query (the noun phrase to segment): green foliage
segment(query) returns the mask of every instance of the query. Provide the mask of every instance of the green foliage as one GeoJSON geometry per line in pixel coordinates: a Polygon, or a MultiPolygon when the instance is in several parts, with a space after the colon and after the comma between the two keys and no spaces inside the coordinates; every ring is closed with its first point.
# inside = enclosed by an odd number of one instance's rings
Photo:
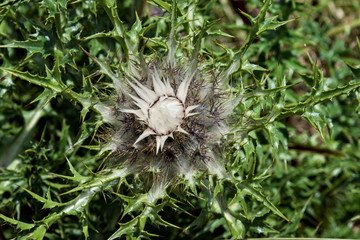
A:
{"type": "Polygon", "coordinates": [[[356,1],[349,1],[350,6],[342,6],[338,0],[325,8],[322,2],[310,7],[300,1],[248,1],[238,13],[232,8],[231,1],[207,1],[203,0],[183,1],[49,0],[21,1],[5,0],[0,6],[0,121],[0,217],[3,224],[0,233],[7,238],[26,239],[135,239],[164,237],[170,239],[238,239],[248,237],[325,237],[358,238],[360,192],[359,188],[360,128],[359,107],[360,67],[360,43],[353,32],[348,32],[336,14],[348,14],[349,27],[356,27],[360,12],[351,10],[360,8],[356,1]],[[127,87],[124,76],[129,75],[136,58],[149,62],[167,55],[181,59],[186,57],[198,59],[204,71],[217,76],[234,97],[230,132],[225,136],[217,169],[226,171],[224,176],[189,171],[189,176],[180,176],[167,185],[150,170],[144,173],[137,167],[107,167],[106,128],[108,121],[103,112],[114,99],[114,92],[123,93],[127,87]],[[183,52],[171,52],[176,43],[183,52]],[[190,56],[194,52],[200,55],[190,56]]]}

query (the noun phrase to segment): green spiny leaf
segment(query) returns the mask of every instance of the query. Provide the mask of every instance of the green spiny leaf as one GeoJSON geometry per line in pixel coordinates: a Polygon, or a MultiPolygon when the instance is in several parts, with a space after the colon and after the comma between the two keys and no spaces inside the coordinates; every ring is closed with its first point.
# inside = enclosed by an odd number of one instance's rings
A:
{"type": "Polygon", "coordinates": [[[36,75],[33,75],[28,72],[22,72],[15,69],[5,68],[1,68],[0,66],[0,70],[2,70],[11,74],[19,78],[27,81],[33,84],[46,88],[48,88],[54,91],[55,92],[59,93],[63,90],[59,83],[54,80],[55,79],[50,79],[36,75]]]}
{"type": "Polygon", "coordinates": [[[289,221],[274,205],[274,204],[267,199],[260,191],[249,185],[245,183],[242,183],[237,186],[243,191],[243,192],[253,197],[264,204],[267,208],[271,210],[271,211],[287,221],[289,221]]]}
{"type": "MultiPolygon", "coordinates": [[[[147,217],[149,217],[151,221],[157,225],[161,225],[167,227],[172,227],[180,229],[181,228],[164,220],[159,216],[158,212],[160,212],[163,208],[166,203],[164,201],[164,203],[154,206],[148,206],[147,209],[144,210],[144,214],[146,211],[147,217]]],[[[143,214],[142,217],[144,217],[143,214]]]]}
{"type": "Polygon", "coordinates": [[[263,87],[259,87],[251,92],[252,93],[247,94],[244,96],[242,97],[246,100],[255,97],[268,96],[271,94],[280,92],[284,90],[292,87],[296,85],[298,83],[294,83],[294,84],[287,85],[285,86],[277,87],[269,89],[264,89],[263,87]]]}
{"type": "Polygon", "coordinates": [[[185,231],[190,229],[192,228],[196,229],[199,228],[207,223],[209,217],[208,216],[209,214],[207,209],[202,209],[200,213],[192,223],[184,229],[185,231]]]}
{"type": "Polygon", "coordinates": [[[0,48],[22,48],[27,50],[28,52],[26,59],[30,58],[33,54],[38,53],[45,55],[45,51],[44,44],[45,46],[45,41],[46,40],[42,39],[33,40],[30,39],[26,41],[16,41],[12,43],[4,45],[0,45],[0,48]]]}
{"type": "Polygon", "coordinates": [[[212,208],[216,211],[220,211],[220,212],[225,220],[233,238],[243,238],[245,235],[245,227],[240,218],[236,217],[230,210],[228,205],[226,203],[225,196],[222,194],[217,196],[216,201],[212,206],[212,208]]]}
{"type": "Polygon", "coordinates": [[[130,172],[131,173],[132,169],[124,167],[125,168],[113,170],[112,172],[107,175],[97,175],[92,177],[88,177],[78,176],[77,178],[66,176],[55,174],[57,176],[77,181],[78,180],[85,181],[85,182],[74,188],[62,194],[63,195],[91,188],[112,186],[111,184],[107,186],[107,183],[112,182],[115,180],[119,180],[115,183],[118,183],[119,181],[123,181],[123,177],[127,176],[130,172]]]}
{"type": "Polygon", "coordinates": [[[282,26],[288,23],[293,21],[293,19],[284,21],[276,21],[277,16],[273,16],[271,17],[265,18],[265,21],[261,23],[261,24],[256,34],[257,35],[259,35],[264,32],[270,30],[275,30],[281,26],[282,26]]]}
{"type": "Polygon", "coordinates": [[[245,194],[239,189],[237,189],[237,192],[234,198],[233,198],[229,204],[229,208],[232,209],[232,205],[235,204],[236,204],[240,203],[241,207],[244,212],[246,218],[248,214],[248,209],[245,199],[245,195],[247,194],[245,194]]]}
{"type": "Polygon", "coordinates": [[[286,149],[287,145],[287,141],[285,137],[273,124],[270,124],[266,126],[266,128],[268,132],[271,143],[273,150],[273,161],[277,159],[278,159],[278,150],[280,146],[281,142],[285,147],[286,149]]]}
{"type": "Polygon", "coordinates": [[[32,197],[41,202],[45,204],[44,205],[43,208],[46,209],[48,208],[49,209],[56,207],[58,207],[63,205],[65,204],[61,203],[55,202],[50,199],[47,199],[40,196],[25,188],[21,187],[24,190],[29,193],[32,197]]]}
{"type": "Polygon", "coordinates": [[[255,64],[250,64],[248,60],[245,60],[242,65],[241,67],[241,71],[242,70],[246,71],[251,74],[254,75],[254,71],[268,71],[268,70],[262,67],[255,64]]]}
{"type": "Polygon", "coordinates": [[[124,224],[120,224],[120,226],[118,230],[111,235],[108,239],[108,240],[112,240],[117,239],[123,236],[123,235],[127,235],[129,236],[136,232],[138,232],[137,229],[138,222],[139,220],[139,216],[135,218],[134,218],[128,222],[124,224]]]}
{"type": "Polygon", "coordinates": [[[43,239],[47,230],[46,226],[44,225],[40,225],[35,231],[31,233],[26,236],[25,235],[25,239],[43,240],[41,239],[43,239]]]}
{"type": "Polygon", "coordinates": [[[235,37],[219,29],[211,31],[209,30],[207,31],[207,35],[210,36],[221,36],[226,37],[233,38],[235,37]]]}
{"type": "Polygon", "coordinates": [[[256,19],[252,17],[252,16],[245,12],[241,10],[238,11],[249,20],[251,24],[255,24],[256,23],[256,19]]]}
{"type": "Polygon", "coordinates": [[[89,178],[89,177],[82,176],[82,175],[78,173],[71,163],[67,157],[66,159],[70,170],[73,175],[72,179],[79,182],[86,180],[90,179],[89,178]]]}
{"type": "Polygon", "coordinates": [[[308,111],[302,115],[302,116],[307,119],[314,128],[318,130],[323,140],[325,141],[326,138],[325,137],[324,132],[325,128],[329,123],[329,121],[323,116],[316,112],[308,111]]]}
{"type": "Polygon", "coordinates": [[[137,14],[136,15],[136,20],[132,27],[129,31],[127,31],[125,40],[126,44],[131,52],[133,54],[138,52],[139,48],[140,37],[140,33],[142,30],[142,25],[140,20],[137,14]]]}
{"type": "Polygon", "coordinates": [[[243,239],[245,235],[246,230],[244,225],[241,220],[235,217],[232,214],[231,215],[227,209],[225,212],[224,210],[224,217],[230,229],[232,236],[233,239],[243,239]]]}
{"type": "Polygon", "coordinates": [[[40,95],[35,98],[37,99],[35,99],[30,103],[32,104],[38,101],[45,100],[43,104],[43,107],[49,103],[51,99],[55,97],[57,95],[56,92],[53,91],[47,88],[40,94],[40,95]]]}
{"type": "Polygon", "coordinates": [[[129,49],[127,45],[125,40],[126,36],[126,31],[123,24],[123,21],[121,21],[118,15],[117,8],[117,1],[110,0],[104,1],[106,2],[102,1],[98,0],[98,1],[102,7],[103,7],[111,21],[114,26],[114,28],[113,32],[120,43],[127,58],[128,60],[129,58],[129,49]]]}
{"type": "Polygon", "coordinates": [[[17,228],[23,230],[28,230],[33,228],[34,226],[35,228],[35,224],[31,224],[22,222],[14,219],[12,218],[7,217],[4,215],[0,213],[0,218],[1,218],[5,221],[11,224],[16,225],[17,228]]]}
{"type": "Polygon", "coordinates": [[[118,76],[114,74],[112,70],[104,63],[94,56],[89,53],[84,49],[80,46],[80,47],[94,62],[100,66],[101,70],[101,72],[105,74],[111,78],[118,93],[122,93],[126,88],[124,83],[122,82],[118,76]]]}

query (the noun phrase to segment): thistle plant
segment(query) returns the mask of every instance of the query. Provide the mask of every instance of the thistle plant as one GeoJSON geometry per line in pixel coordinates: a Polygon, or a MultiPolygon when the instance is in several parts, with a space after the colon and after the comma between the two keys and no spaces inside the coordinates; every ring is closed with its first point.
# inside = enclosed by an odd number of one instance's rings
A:
{"type": "MultiPolygon", "coordinates": [[[[338,86],[329,87],[323,74],[310,56],[305,60],[310,67],[295,80],[275,66],[269,56],[268,64],[252,63],[256,51],[262,51],[257,45],[271,34],[295,20],[272,15],[272,0],[257,3],[257,16],[241,12],[250,24],[242,41],[233,48],[222,42],[234,37],[219,29],[220,19],[210,19],[209,13],[218,6],[216,1],[153,1],[134,3],[133,18],[128,19],[129,1],[36,1],[46,13],[45,26],[23,17],[15,24],[16,28],[30,33],[25,40],[3,40],[0,44],[2,61],[0,71],[5,91],[2,95],[11,107],[11,89],[23,79],[35,89],[31,99],[21,100],[36,107],[24,114],[24,126],[11,141],[14,147],[1,149],[0,161],[4,166],[0,178],[0,194],[6,199],[0,205],[0,217],[4,222],[16,226],[16,230],[7,229],[6,235],[22,239],[90,239],[136,239],[162,237],[173,239],[210,237],[237,239],[249,236],[282,236],[293,233],[302,216],[284,211],[276,206],[280,201],[273,192],[267,190],[261,186],[271,183],[271,169],[278,168],[278,159],[289,158],[287,138],[283,134],[284,120],[296,115],[303,116],[319,133],[324,140],[332,133],[332,122],[316,107],[336,98],[350,95],[354,99],[360,85],[358,67],[347,64],[356,78],[338,86]],[[50,119],[30,147],[25,143],[38,122],[45,118],[50,119]],[[301,97],[294,94],[294,89],[301,84],[308,85],[308,93],[301,97]],[[12,51],[26,49],[26,57],[20,61],[12,51]],[[5,197],[10,188],[15,197],[5,197]],[[21,146],[29,148],[22,153],[21,146]],[[143,12],[147,7],[148,15],[143,12]]],[[[33,2],[20,3],[9,0],[0,5],[1,20],[10,18],[0,26],[15,35],[8,26],[17,16],[16,7],[21,14],[37,10],[33,2]]],[[[300,206],[302,215],[310,200],[300,206]]],[[[335,155],[343,153],[329,151],[335,155]]]]}

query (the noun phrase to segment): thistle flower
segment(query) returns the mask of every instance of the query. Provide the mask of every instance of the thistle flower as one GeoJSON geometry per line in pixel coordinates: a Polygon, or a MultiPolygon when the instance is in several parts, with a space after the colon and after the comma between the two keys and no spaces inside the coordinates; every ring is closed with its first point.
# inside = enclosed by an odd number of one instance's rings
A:
{"type": "Polygon", "coordinates": [[[204,66],[199,65],[196,48],[191,59],[185,57],[181,59],[175,59],[176,44],[169,44],[169,48],[174,47],[174,49],[169,50],[166,62],[157,60],[147,63],[141,58],[132,60],[122,78],[113,83],[118,92],[112,107],[103,103],[94,106],[102,114],[103,118],[111,125],[107,139],[108,144],[105,149],[111,152],[111,167],[129,167],[143,171],[157,172],[172,179],[177,176],[183,175],[191,180],[197,171],[204,171],[224,177],[225,175],[221,163],[216,156],[220,154],[220,146],[223,137],[228,131],[226,122],[227,116],[233,105],[226,93],[226,89],[221,88],[220,81],[225,78],[226,73],[215,76],[214,71],[206,71],[204,66]]]}
{"type": "MultiPolygon", "coordinates": [[[[200,31],[191,41],[195,46],[190,54],[175,41],[175,25],[173,21],[172,26],[167,42],[168,50],[165,57],[160,56],[147,59],[141,54],[133,53],[129,61],[122,64],[122,76],[115,76],[107,66],[94,57],[89,55],[113,81],[116,94],[113,104],[98,103],[95,108],[111,126],[106,137],[107,145],[104,149],[110,151],[110,167],[122,167],[134,169],[141,169],[141,172],[153,172],[173,179],[178,176],[182,175],[191,180],[197,171],[213,173],[221,177],[227,176],[220,161],[222,138],[228,133],[227,120],[229,114],[236,104],[237,99],[232,99],[227,91],[225,82],[228,78],[238,67],[238,63],[231,64],[225,72],[219,72],[214,69],[209,69],[198,61],[200,45],[204,30],[200,31]]],[[[173,11],[171,20],[175,21],[175,15],[173,11]]]]}
{"type": "Polygon", "coordinates": [[[181,126],[186,118],[196,114],[197,113],[190,113],[199,105],[185,107],[185,103],[189,85],[190,85],[191,77],[189,77],[181,82],[176,94],[170,82],[168,77],[164,83],[157,71],[155,66],[151,74],[151,76],[154,90],[149,89],[136,80],[135,81],[137,85],[135,85],[130,82],[129,83],[139,97],[128,94],[133,100],[135,104],[141,109],[137,110],[129,109],[120,110],[123,112],[135,114],[139,120],[146,124],[148,127],[139,137],[134,144],[134,146],[143,139],[151,135],[156,135],[156,152],[157,154],[160,148],[162,150],[166,140],[170,137],[174,139],[173,132],[180,132],[186,134],[188,134],[181,126]]]}
{"type": "MultiPolygon", "coordinates": [[[[214,154],[218,151],[221,139],[227,131],[225,115],[224,91],[217,86],[216,79],[198,69],[193,67],[197,63],[194,59],[189,66],[176,62],[174,66],[168,63],[152,63],[145,65],[133,67],[133,74],[126,76],[126,86],[116,98],[114,105],[106,111],[108,121],[111,125],[108,147],[116,157],[115,162],[124,154],[128,155],[130,164],[138,164],[147,169],[157,169],[161,171],[166,169],[178,174],[187,174],[193,170],[208,170],[219,173],[220,169],[212,168],[216,162],[214,154]]],[[[98,109],[106,110],[98,105],[98,109]]]]}

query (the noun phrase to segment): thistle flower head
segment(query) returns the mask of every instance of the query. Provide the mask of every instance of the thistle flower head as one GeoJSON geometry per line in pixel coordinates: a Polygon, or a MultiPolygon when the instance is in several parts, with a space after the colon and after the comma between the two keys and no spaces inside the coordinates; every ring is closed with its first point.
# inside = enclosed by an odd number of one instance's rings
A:
{"type": "Polygon", "coordinates": [[[172,173],[172,176],[181,174],[188,175],[196,170],[207,171],[222,175],[221,166],[215,156],[218,152],[222,137],[227,133],[226,120],[226,112],[229,101],[225,97],[225,90],[220,88],[217,83],[219,79],[201,68],[196,59],[190,59],[184,62],[175,61],[171,64],[167,61],[154,61],[144,64],[143,60],[139,59],[130,68],[129,72],[124,74],[124,80],[119,82],[122,86],[116,88],[122,90],[117,93],[116,101],[113,106],[105,108],[98,107],[110,124],[111,124],[108,149],[112,151],[114,162],[121,165],[126,164],[139,165],[143,171],[156,169],[161,172],[172,173]],[[127,161],[123,162],[119,160],[123,155],[127,155],[127,161]]]}
{"type": "Polygon", "coordinates": [[[136,110],[132,109],[123,109],[122,112],[134,114],[138,119],[140,121],[144,123],[147,127],[134,143],[135,148],[138,142],[151,135],[156,135],[156,152],[157,154],[160,148],[162,150],[166,141],[169,137],[174,138],[173,133],[178,132],[188,134],[181,126],[186,118],[187,118],[197,113],[190,113],[198,106],[190,106],[186,107],[185,102],[188,89],[191,78],[185,79],[180,85],[176,93],[172,87],[169,78],[164,81],[160,77],[155,66],[151,77],[152,79],[153,91],[139,82],[135,81],[136,84],[129,82],[129,84],[139,97],[128,94],[139,109],[136,110]]]}
{"type": "Polygon", "coordinates": [[[105,149],[110,151],[110,167],[116,167],[138,169],[142,172],[148,172],[159,173],[156,178],[183,176],[187,179],[193,178],[197,172],[208,172],[222,177],[226,176],[221,163],[221,145],[224,135],[228,133],[227,118],[232,109],[236,105],[227,90],[225,82],[228,78],[238,67],[238,62],[231,65],[224,73],[209,67],[208,62],[198,62],[201,40],[205,32],[202,28],[194,37],[188,38],[189,49],[176,42],[175,6],[173,6],[171,30],[166,42],[167,48],[166,57],[161,51],[145,58],[142,53],[132,52],[128,61],[121,63],[121,74],[116,75],[103,63],[92,56],[92,59],[99,64],[105,74],[112,78],[116,94],[114,104],[100,103],[94,107],[102,114],[104,121],[110,124],[109,133],[106,137],[107,145],[105,149]]]}

